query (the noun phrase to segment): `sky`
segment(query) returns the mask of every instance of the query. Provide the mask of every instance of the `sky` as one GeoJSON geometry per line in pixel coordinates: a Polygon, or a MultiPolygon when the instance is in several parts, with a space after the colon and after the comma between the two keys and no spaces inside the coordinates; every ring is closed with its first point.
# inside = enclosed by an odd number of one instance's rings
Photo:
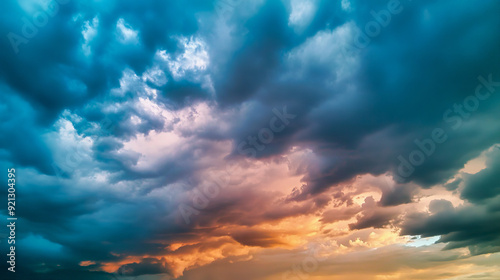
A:
{"type": "Polygon", "coordinates": [[[7,270],[9,228],[0,226],[1,279],[68,280],[221,280],[313,280],[500,279],[500,35],[500,1],[445,0],[219,0],[153,1],[115,0],[30,0],[2,1],[0,21],[0,162],[2,182],[0,220],[7,224],[8,169],[16,169],[16,273],[7,270]]]}

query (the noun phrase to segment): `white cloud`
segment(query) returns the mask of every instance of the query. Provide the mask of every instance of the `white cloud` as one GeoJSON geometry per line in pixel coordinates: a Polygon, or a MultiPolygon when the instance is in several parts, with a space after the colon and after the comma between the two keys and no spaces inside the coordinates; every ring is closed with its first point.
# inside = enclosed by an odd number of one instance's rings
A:
{"type": "Polygon", "coordinates": [[[122,43],[137,43],[138,41],[138,31],[133,29],[123,18],[120,18],[117,22],[116,28],[118,33],[119,39],[122,43]]]}
{"type": "Polygon", "coordinates": [[[330,31],[326,30],[320,31],[301,45],[297,47],[288,53],[287,58],[290,67],[296,74],[300,74],[311,66],[321,66],[326,69],[330,69],[331,73],[336,75],[337,80],[343,79],[349,77],[357,68],[358,62],[357,55],[347,52],[353,37],[354,23],[348,22],[330,31]]]}
{"type": "Polygon", "coordinates": [[[87,56],[91,54],[91,50],[90,43],[97,33],[97,29],[99,25],[99,20],[97,16],[92,19],[92,21],[86,21],[84,22],[84,26],[82,28],[82,35],[84,39],[84,44],[82,44],[82,49],[85,55],[87,56]]]}
{"type": "Polygon", "coordinates": [[[312,20],[313,19],[317,9],[317,5],[315,0],[291,0],[291,12],[289,18],[289,26],[292,26],[297,33],[309,25],[312,20]]]}
{"type": "Polygon", "coordinates": [[[209,56],[207,51],[207,47],[204,41],[198,38],[190,37],[192,38],[180,37],[179,42],[182,46],[185,51],[174,58],[171,58],[169,54],[166,54],[163,50],[160,54],[166,61],[171,72],[174,78],[178,79],[183,77],[189,73],[195,73],[206,70],[209,64],[209,56]]]}

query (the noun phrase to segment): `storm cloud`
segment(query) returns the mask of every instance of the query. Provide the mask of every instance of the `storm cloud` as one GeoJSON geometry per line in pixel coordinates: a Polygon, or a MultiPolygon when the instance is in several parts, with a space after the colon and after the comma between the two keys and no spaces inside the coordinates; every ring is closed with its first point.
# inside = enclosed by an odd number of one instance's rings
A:
{"type": "MultiPolygon", "coordinates": [[[[232,278],[246,273],[240,266],[247,262],[263,271],[244,279],[282,278],[280,273],[290,268],[284,263],[298,261],[302,249],[317,239],[333,240],[331,262],[315,272],[331,276],[333,269],[353,272],[353,259],[359,254],[377,276],[396,272],[404,262],[421,262],[423,270],[437,265],[424,257],[424,250],[400,246],[411,239],[438,237],[435,253],[450,262],[475,262],[481,255],[499,252],[500,178],[498,109],[500,105],[500,3],[496,1],[317,0],[255,1],[71,1],[6,1],[0,19],[0,117],[0,167],[16,169],[18,214],[18,276],[29,279],[113,279],[117,277],[203,279],[203,271],[228,271],[232,278]],[[394,266],[378,270],[367,248],[379,248],[387,260],[392,252],[406,256],[394,266]],[[274,269],[261,267],[267,257],[277,263],[274,269]],[[338,268],[343,253],[348,257],[343,268],[338,268]]],[[[8,214],[4,206],[0,213],[5,219],[8,214]]],[[[7,198],[5,187],[0,193],[7,198]]]]}

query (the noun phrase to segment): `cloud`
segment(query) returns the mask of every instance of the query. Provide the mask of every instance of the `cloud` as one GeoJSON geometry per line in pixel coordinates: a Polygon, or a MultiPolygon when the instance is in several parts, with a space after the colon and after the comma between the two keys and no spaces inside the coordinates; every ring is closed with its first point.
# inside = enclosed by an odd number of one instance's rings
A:
{"type": "Polygon", "coordinates": [[[310,241],[323,238],[337,242],[330,260],[316,272],[323,278],[338,274],[347,279],[363,263],[367,273],[389,278],[411,266],[411,277],[430,279],[449,277],[496,277],[498,273],[477,268],[489,261],[478,255],[500,251],[497,222],[499,218],[498,149],[492,147],[499,142],[497,82],[500,78],[498,47],[499,3],[492,1],[476,3],[445,1],[401,1],[402,13],[391,15],[391,21],[363,49],[350,49],[368,23],[378,21],[373,14],[387,8],[387,1],[373,1],[369,5],[356,1],[155,1],[98,1],[61,3],[45,25],[35,26],[34,14],[48,9],[37,1],[4,4],[5,17],[0,18],[1,35],[0,96],[0,167],[17,168],[20,233],[19,266],[33,279],[110,279],[117,270],[127,277],[206,279],[218,271],[227,271],[227,277],[246,279],[279,279],[290,263],[299,262],[310,241]],[[395,180],[401,156],[406,159],[438,127],[448,135],[413,173],[402,181],[395,180]],[[424,248],[405,248],[403,235],[442,236],[428,258],[424,248]],[[469,274],[436,265],[438,261],[468,265],[463,248],[480,259],[469,274]],[[492,95],[466,114],[456,109],[478,90],[492,95]],[[285,127],[260,147],[251,141],[279,119],[285,127]],[[486,151],[486,167],[473,175],[460,172],[466,164],[486,151]],[[230,182],[213,195],[203,193],[223,175],[230,182]],[[198,209],[187,224],[178,210],[182,204],[198,209]],[[7,35],[12,32],[30,39],[13,47],[7,35]],[[242,143],[254,150],[243,154],[237,147],[242,143]],[[204,195],[203,208],[195,202],[204,195]],[[493,80],[489,85],[477,77],[493,80]]]}
{"type": "Polygon", "coordinates": [[[151,274],[171,274],[170,269],[165,264],[160,262],[156,259],[152,258],[143,258],[140,263],[132,263],[126,264],[122,266],[118,269],[118,275],[126,275],[135,276],[151,274]]]}
{"type": "Polygon", "coordinates": [[[397,218],[400,214],[398,210],[394,208],[377,208],[375,201],[372,197],[368,197],[362,205],[362,210],[361,215],[358,215],[356,223],[349,224],[349,228],[352,230],[357,229],[361,229],[373,227],[374,228],[380,228],[389,225],[393,220],[397,218]]]}
{"type": "Polygon", "coordinates": [[[499,239],[495,233],[498,229],[493,223],[494,219],[498,219],[499,211],[499,200],[494,191],[496,187],[484,187],[485,182],[487,184],[498,174],[492,175],[498,164],[498,150],[495,145],[487,154],[487,167],[478,173],[470,175],[466,175],[466,185],[461,194],[462,198],[469,199],[470,203],[455,208],[448,200],[434,200],[430,202],[429,208],[430,214],[422,213],[410,213],[402,226],[403,234],[430,236],[442,235],[439,242],[447,243],[445,249],[452,249],[456,248],[467,247],[473,255],[497,252],[500,244],[499,239]]]}
{"type": "Polygon", "coordinates": [[[382,197],[380,203],[384,206],[394,206],[408,203],[412,202],[415,193],[419,186],[414,185],[404,184],[402,185],[397,185],[393,187],[395,188],[389,189],[384,189],[382,197]]]}
{"type": "Polygon", "coordinates": [[[499,149],[497,148],[488,154],[488,158],[486,162],[486,168],[475,174],[471,175],[467,175],[465,178],[465,187],[461,194],[462,198],[466,199],[474,203],[478,203],[482,201],[494,198],[500,195],[500,188],[499,184],[500,180],[499,174],[500,166],[499,153],[499,149]]]}

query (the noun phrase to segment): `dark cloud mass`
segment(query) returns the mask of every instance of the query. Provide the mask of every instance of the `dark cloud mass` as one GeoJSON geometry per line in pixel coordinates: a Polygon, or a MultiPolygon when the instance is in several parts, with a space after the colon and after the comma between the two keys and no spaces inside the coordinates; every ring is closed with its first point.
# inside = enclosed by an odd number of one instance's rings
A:
{"type": "Polygon", "coordinates": [[[499,227],[497,221],[500,217],[500,203],[498,185],[500,182],[498,179],[498,161],[499,150],[496,148],[488,154],[488,158],[485,169],[475,174],[466,176],[466,185],[462,193],[462,197],[472,203],[454,208],[452,204],[446,200],[432,200],[429,206],[430,215],[422,213],[414,213],[409,216],[402,227],[404,234],[431,236],[441,235],[440,242],[447,242],[446,249],[450,249],[462,247],[469,247],[471,254],[480,254],[497,252],[500,248],[500,239],[498,235],[499,227]]]}
{"type": "MultiPolygon", "coordinates": [[[[192,0],[188,1],[100,1],[24,1],[3,1],[0,10],[0,167],[17,169],[18,233],[18,279],[153,279],[157,276],[174,280],[193,268],[195,276],[208,263],[217,268],[225,259],[249,261],[257,250],[299,247],[312,235],[308,228],[329,237],[373,230],[367,240],[386,228],[405,236],[437,237],[445,250],[468,248],[471,256],[500,252],[500,123],[497,116],[500,105],[500,1],[319,0],[219,1],[192,0]],[[370,31],[370,24],[384,20],[382,13],[391,17],[378,24],[378,32],[370,31]],[[388,12],[390,2],[396,3],[399,12],[388,12]],[[379,183],[381,176],[386,176],[390,183],[379,183]]],[[[337,251],[356,247],[347,240],[337,251]]],[[[278,271],[262,270],[276,278],[278,271]]],[[[4,206],[0,213],[4,219],[8,214],[4,206]]],[[[2,238],[2,253],[8,249],[2,238]]],[[[1,279],[7,266],[3,261],[1,279]]],[[[7,198],[6,187],[0,193],[7,198]]]]}

